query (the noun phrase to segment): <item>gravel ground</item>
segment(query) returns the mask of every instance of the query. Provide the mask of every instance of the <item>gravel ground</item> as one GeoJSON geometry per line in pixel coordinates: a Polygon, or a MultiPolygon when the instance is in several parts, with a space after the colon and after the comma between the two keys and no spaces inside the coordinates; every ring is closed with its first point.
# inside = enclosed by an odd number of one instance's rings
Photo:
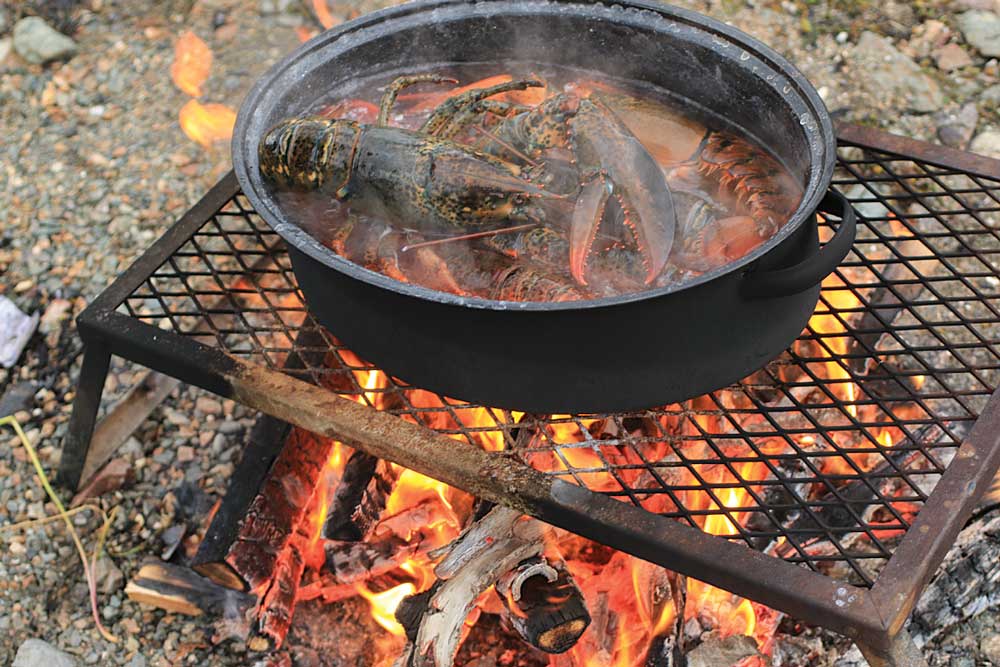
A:
{"type": "MultiPolygon", "coordinates": [[[[287,1],[183,0],[98,0],[37,3],[46,21],[70,34],[78,46],[72,58],[43,65],[28,63],[12,48],[15,22],[32,11],[23,2],[0,1],[0,114],[5,140],[0,148],[0,292],[26,312],[43,312],[43,324],[14,368],[0,371],[0,412],[18,412],[48,471],[55,470],[69,412],[80,349],[71,318],[194,201],[229,167],[226,145],[205,149],[183,136],[177,121],[178,111],[190,98],[172,85],[169,73],[176,38],[191,29],[208,43],[216,57],[201,100],[236,106],[257,75],[298,43],[297,29],[316,27],[301,4],[287,1]]],[[[81,567],[61,526],[0,533],[0,664],[10,664],[19,646],[30,637],[42,638],[87,665],[247,665],[245,649],[234,642],[212,649],[210,631],[201,622],[140,607],[124,598],[123,584],[144,558],[159,555],[191,515],[199,515],[222,493],[252,416],[239,406],[182,387],[155,412],[125,448],[124,456],[134,463],[135,480],[100,500],[105,509],[117,508],[101,583],[102,618],[119,643],[101,640],[90,618],[81,567]]],[[[818,88],[836,117],[882,127],[914,137],[1000,154],[1000,69],[981,28],[1000,13],[1000,0],[830,1],[684,0],[680,4],[734,24],[784,52],[818,88]]],[[[25,454],[7,430],[0,432],[0,526],[52,514],[25,454]]],[[[113,400],[136,381],[138,370],[116,364],[106,395],[113,400]]],[[[332,5],[335,15],[347,18],[388,3],[362,1],[332,5]]],[[[954,645],[969,665],[988,664],[977,640],[954,645]]],[[[76,524],[91,536],[99,524],[93,516],[77,515],[76,524]]],[[[978,626],[997,628],[995,617],[985,616],[978,626]]]]}

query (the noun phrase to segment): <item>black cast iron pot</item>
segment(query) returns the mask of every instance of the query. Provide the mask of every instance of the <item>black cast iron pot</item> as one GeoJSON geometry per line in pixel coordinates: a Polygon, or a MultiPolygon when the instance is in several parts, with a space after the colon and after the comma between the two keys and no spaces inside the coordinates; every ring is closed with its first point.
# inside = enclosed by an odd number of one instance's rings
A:
{"type": "Polygon", "coordinates": [[[408,4],[359,18],[315,38],[284,59],[256,84],[240,110],[233,141],[234,167],[246,197],[288,245],[296,276],[313,316],[358,354],[407,382],[459,399],[541,413],[625,410],[683,400],[724,386],[759,368],[786,348],[801,332],[817,303],[821,280],[845,257],[854,239],[854,216],[843,197],[828,191],[835,158],[835,138],[826,109],[812,86],[784,58],[741,32],[693,12],[637,0],[620,2],[430,0],[408,4]],[[563,303],[503,302],[457,296],[395,281],[344,260],[289,220],[259,176],[256,147],[264,133],[279,121],[314,109],[317,100],[354,77],[446,70],[448,63],[553,63],[651,83],[695,101],[706,118],[770,146],[795,174],[805,174],[803,200],[791,219],[776,236],[740,260],[704,275],[693,283],[613,298],[563,303]],[[817,207],[842,218],[834,237],[820,249],[815,214],[817,207]]]}

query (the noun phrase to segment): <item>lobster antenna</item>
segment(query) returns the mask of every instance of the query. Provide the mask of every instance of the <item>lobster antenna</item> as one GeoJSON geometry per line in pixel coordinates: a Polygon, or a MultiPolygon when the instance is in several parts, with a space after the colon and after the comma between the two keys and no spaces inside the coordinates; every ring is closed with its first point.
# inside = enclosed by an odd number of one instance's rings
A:
{"type": "Polygon", "coordinates": [[[470,126],[476,131],[481,133],[487,138],[509,151],[532,166],[537,166],[538,162],[532,159],[509,143],[502,140],[492,132],[478,125],[470,126]]]}
{"type": "Polygon", "coordinates": [[[469,240],[528,230],[533,228],[540,227],[542,223],[528,223],[520,225],[504,228],[473,233],[457,236],[438,239],[411,244],[404,245],[399,252],[407,252],[411,250],[465,240],[469,240]]]}

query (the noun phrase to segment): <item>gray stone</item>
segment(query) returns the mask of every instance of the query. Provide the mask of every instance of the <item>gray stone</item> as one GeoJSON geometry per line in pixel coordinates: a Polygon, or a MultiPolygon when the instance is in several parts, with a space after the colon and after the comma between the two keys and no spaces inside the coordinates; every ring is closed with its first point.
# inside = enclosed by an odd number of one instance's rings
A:
{"type": "Polygon", "coordinates": [[[1000,105],[1000,84],[996,84],[983,90],[980,96],[981,101],[995,105],[1000,105]]]}
{"type": "Polygon", "coordinates": [[[146,658],[142,654],[136,653],[128,663],[126,663],[125,667],[146,667],[147,665],[146,658]]]}
{"type": "Polygon", "coordinates": [[[964,149],[968,144],[976,128],[979,117],[978,110],[975,103],[968,103],[957,112],[936,114],[935,121],[938,126],[937,133],[939,139],[946,145],[957,148],[964,149]]]}
{"type": "Polygon", "coordinates": [[[938,49],[933,52],[933,56],[939,69],[946,71],[950,71],[970,66],[974,63],[971,58],[962,47],[954,43],[949,43],[938,49]]]}
{"type": "Polygon", "coordinates": [[[4,38],[0,40],[0,65],[6,59],[12,49],[12,38],[4,38]]]}
{"type": "Polygon", "coordinates": [[[13,32],[13,47],[20,56],[29,62],[39,64],[70,57],[76,53],[77,45],[71,38],[57,31],[40,18],[31,16],[21,19],[15,26],[13,32]]]}
{"type": "Polygon", "coordinates": [[[976,153],[990,157],[1000,159],[1000,131],[990,130],[981,133],[973,140],[970,146],[970,151],[976,153]]]}
{"type": "Polygon", "coordinates": [[[956,17],[956,22],[967,42],[977,49],[983,55],[989,57],[1000,57],[1000,17],[995,12],[979,10],[973,10],[961,14],[956,17]]]}
{"type": "Polygon", "coordinates": [[[124,584],[124,576],[122,572],[107,555],[102,555],[97,561],[94,573],[97,586],[99,591],[106,595],[110,594],[122,588],[124,584]]]}
{"type": "Polygon", "coordinates": [[[889,39],[866,30],[861,36],[854,50],[854,57],[860,70],[865,73],[861,80],[872,96],[884,98],[888,96],[897,99],[885,101],[888,106],[897,106],[896,102],[910,110],[925,113],[938,110],[944,104],[944,97],[937,82],[923,71],[914,61],[899,51],[889,39]]]}
{"type": "Polygon", "coordinates": [[[980,642],[979,649],[982,654],[992,665],[1000,667],[1000,634],[993,634],[983,638],[980,642]]]}
{"type": "Polygon", "coordinates": [[[71,656],[57,649],[44,641],[36,639],[28,639],[20,646],[14,660],[12,667],[76,667],[77,663],[71,656]]]}

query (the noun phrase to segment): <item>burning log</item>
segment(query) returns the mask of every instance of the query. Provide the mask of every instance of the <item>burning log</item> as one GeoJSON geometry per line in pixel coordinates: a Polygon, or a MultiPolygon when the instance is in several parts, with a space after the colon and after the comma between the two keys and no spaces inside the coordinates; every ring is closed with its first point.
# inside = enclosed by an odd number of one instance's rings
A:
{"type": "MultiPolygon", "coordinates": [[[[244,522],[268,479],[276,479],[272,473],[280,455],[290,456],[285,446],[292,428],[288,423],[268,415],[261,415],[252,428],[239,463],[232,475],[230,484],[192,563],[194,570],[224,586],[241,590],[247,590],[247,582],[229,561],[230,552],[239,541],[244,522]]],[[[303,328],[296,338],[294,348],[301,351],[290,353],[283,366],[290,370],[300,370],[309,365],[318,365],[322,360],[314,350],[326,348],[322,332],[314,328],[303,328]]],[[[292,534],[290,528],[285,535],[292,534]]]]}
{"type": "Polygon", "coordinates": [[[162,562],[143,565],[138,573],[127,585],[125,591],[129,599],[174,613],[196,616],[204,615],[214,619],[216,624],[222,626],[228,635],[246,637],[249,631],[250,618],[257,603],[257,598],[253,595],[222,586],[184,567],[162,562]]]}
{"type": "Polygon", "coordinates": [[[372,477],[366,486],[360,500],[351,516],[351,524],[358,533],[362,539],[369,535],[374,527],[378,523],[400,475],[395,466],[386,460],[378,460],[375,465],[372,477]]]}
{"type": "Polygon", "coordinates": [[[422,502],[377,523],[367,541],[329,540],[324,544],[326,571],[328,577],[340,584],[360,582],[386,573],[399,566],[409,558],[425,552],[433,547],[433,541],[424,531],[433,521],[435,510],[434,503],[422,502]]]}
{"type": "Polygon", "coordinates": [[[315,492],[322,472],[330,456],[334,441],[316,436],[297,427],[291,431],[282,450],[240,525],[238,537],[226,552],[224,560],[251,591],[269,583],[277,565],[299,523],[303,518],[315,492]]]}
{"type": "Polygon", "coordinates": [[[346,463],[341,480],[329,508],[323,531],[323,537],[333,540],[345,540],[356,541],[361,539],[361,534],[352,521],[352,517],[357,508],[361,505],[363,496],[373,476],[378,459],[361,451],[355,451],[346,463]]]}
{"type": "Polygon", "coordinates": [[[527,559],[502,575],[495,587],[505,609],[503,617],[505,624],[526,642],[547,653],[563,653],[572,647],[590,624],[591,619],[581,592],[563,563],[558,561],[551,562],[542,556],[527,559]]]}
{"type": "Polygon", "coordinates": [[[397,664],[406,667],[444,667],[452,664],[461,640],[462,628],[478,597],[503,576],[524,561],[542,555],[544,524],[505,507],[496,507],[465,531],[453,544],[449,553],[434,570],[439,579],[432,588],[402,604],[397,612],[397,619],[406,630],[410,642],[397,664]]]}

